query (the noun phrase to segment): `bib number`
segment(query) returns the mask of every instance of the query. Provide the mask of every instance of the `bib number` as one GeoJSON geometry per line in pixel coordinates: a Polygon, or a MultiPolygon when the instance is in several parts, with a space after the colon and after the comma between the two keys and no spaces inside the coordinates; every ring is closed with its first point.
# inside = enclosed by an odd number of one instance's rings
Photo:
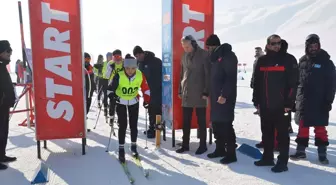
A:
{"type": "Polygon", "coordinates": [[[139,88],[137,87],[132,88],[134,87],[128,87],[130,88],[123,87],[122,89],[122,93],[126,95],[130,95],[136,93],[137,92],[139,88]]]}

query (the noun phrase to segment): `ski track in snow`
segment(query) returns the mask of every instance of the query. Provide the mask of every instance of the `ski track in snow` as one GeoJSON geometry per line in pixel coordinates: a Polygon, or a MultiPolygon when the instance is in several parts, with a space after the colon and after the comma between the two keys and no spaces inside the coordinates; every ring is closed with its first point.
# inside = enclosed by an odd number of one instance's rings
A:
{"type": "MultiPolygon", "coordinates": [[[[321,185],[334,184],[336,177],[336,110],[332,110],[328,130],[330,145],[328,149],[328,155],[330,162],[329,166],[320,165],[317,159],[317,151],[314,142],[313,130],[310,131],[310,147],[307,151],[308,160],[298,161],[289,161],[289,171],[281,174],[275,174],[270,171],[270,167],[254,167],[252,158],[237,152],[238,162],[227,166],[219,163],[219,159],[207,159],[206,154],[214,150],[215,145],[208,145],[208,152],[200,156],[194,154],[198,146],[198,142],[195,129],[191,132],[191,139],[190,152],[183,154],[176,154],[171,142],[171,131],[168,130],[166,143],[163,141],[162,149],[155,153],[154,139],[147,140],[149,149],[145,151],[145,138],[143,134],[145,127],[145,110],[141,109],[139,120],[139,133],[138,146],[144,167],[149,169],[150,174],[148,180],[143,175],[141,171],[135,164],[129,154],[127,158],[130,171],[135,180],[135,185],[170,185],[174,184],[207,185],[221,185],[226,184],[247,185],[281,184],[312,185],[317,184],[321,185]]],[[[103,117],[100,118],[97,128],[93,130],[96,114],[96,105],[93,105],[89,114],[88,125],[92,130],[88,135],[86,156],[81,154],[81,140],[77,139],[48,141],[48,149],[42,149],[42,160],[50,167],[50,178],[47,184],[54,185],[128,185],[129,183],[115,155],[118,146],[117,138],[113,137],[110,147],[110,153],[105,152],[110,130],[103,117]]],[[[1,185],[22,185],[29,184],[40,162],[37,158],[36,145],[34,131],[28,128],[17,126],[25,117],[25,113],[14,115],[10,123],[10,135],[7,148],[7,155],[18,157],[18,161],[9,164],[9,169],[0,173],[1,185]]],[[[254,146],[260,140],[261,136],[259,117],[253,115],[254,110],[251,100],[252,91],[249,87],[250,79],[250,74],[239,74],[246,79],[238,81],[238,94],[235,112],[236,116],[234,124],[238,144],[246,143],[254,146]]],[[[291,134],[291,152],[294,152],[296,145],[294,141],[296,134],[291,134]]],[[[176,132],[176,143],[180,142],[182,134],[181,130],[176,132]]],[[[130,139],[128,130],[126,151],[130,154],[129,147],[130,139]]],[[[23,108],[25,104],[22,99],[18,107],[23,108]]],[[[297,125],[293,122],[294,131],[297,132],[297,125]]]]}

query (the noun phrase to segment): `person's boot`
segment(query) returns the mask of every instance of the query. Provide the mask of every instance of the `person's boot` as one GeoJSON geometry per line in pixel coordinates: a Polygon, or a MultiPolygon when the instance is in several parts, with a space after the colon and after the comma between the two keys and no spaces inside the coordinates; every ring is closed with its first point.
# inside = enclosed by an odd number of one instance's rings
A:
{"type": "Polygon", "coordinates": [[[262,141],[261,142],[256,144],[256,146],[255,144],[256,148],[264,148],[264,145],[262,141]]]}
{"type": "Polygon", "coordinates": [[[148,138],[150,139],[155,138],[156,134],[156,132],[154,128],[150,128],[146,131],[144,131],[144,133],[147,137],[148,138]]]}
{"type": "Polygon", "coordinates": [[[13,162],[17,160],[17,158],[15,157],[11,157],[6,156],[1,160],[3,161],[0,161],[1,162],[5,162],[3,163],[9,162],[13,162]]]}
{"type": "Polygon", "coordinates": [[[121,146],[123,147],[119,146],[119,153],[118,151],[119,159],[120,163],[125,163],[126,162],[125,155],[125,151],[123,146],[121,146]]]}
{"type": "Polygon", "coordinates": [[[275,173],[279,173],[283,172],[288,171],[288,169],[287,165],[288,164],[282,163],[278,161],[275,166],[271,168],[271,171],[275,173]]]}
{"type": "Polygon", "coordinates": [[[228,147],[226,156],[222,159],[221,158],[220,163],[224,164],[228,164],[232,163],[237,162],[236,151],[234,147],[230,148],[229,149],[228,147]]]}
{"type": "Polygon", "coordinates": [[[183,153],[189,151],[189,146],[184,146],[182,143],[182,145],[178,150],[177,148],[176,153],[183,153]]]}
{"type": "Polygon", "coordinates": [[[206,152],[207,150],[207,146],[205,145],[200,145],[198,149],[197,149],[195,153],[196,155],[200,155],[206,152]]]}
{"type": "Polygon", "coordinates": [[[131,148],[132,156],[137,158],[138,156],[139,158],[139,153],[137,151],[137,147],[136,143],[132,143],[131,146],[131,148]]]}
{"type": "Polygon", "coordinates": [[[327,159],[327,155],[326,150],[327,152],[327,147],[325,146],[318,146],[318,157],[321,164],[325,164],[325,165],[329,164],[329,160],[327,159]]]}
{"type": "Polygon", "coordinates": [[[7,165],[0,163],[0,170],[5,170],[9,167],[7,165]]]}
{"type": "Polygon", "coordinates": [[[221,148],[223,149],[219,149],[217,146],[215,150],[215,151],[211,153],[210,153],[206,156],[211,159],[213,158],[224,157],[226,156],[226,151],[224,147],[221,148]]]}
{"type": "Polygon", "coordinates": [[[296,153],[289,156],[291,158],[289,159],[296,160],[305,159],[306,157],[305,149],[306,147],[302,145],[298,145],[296,151],[296,153]]]}
{"type": "Polygon", "coordinates": [[[275,165],[273,157],[267,157],[269,158],[262,157],[259,161],[255,161],[254,164],[256,166],[273,166],[275,165]]]}

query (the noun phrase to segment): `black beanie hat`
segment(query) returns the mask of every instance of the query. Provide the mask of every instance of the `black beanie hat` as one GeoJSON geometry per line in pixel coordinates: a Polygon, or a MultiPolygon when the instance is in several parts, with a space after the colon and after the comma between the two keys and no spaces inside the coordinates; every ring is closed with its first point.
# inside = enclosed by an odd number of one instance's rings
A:
{"type": "Polygon", "coordinates": [[[87,53],[85,51],[84,56],[84,58],[91,58],[91,56],[87,53]]]}
{"type": "Polygon", "coordinates": [[[206,46],[219,46],[221,45],[220,40],[216,34],[212,34],[207,38],[206,42],[206,46]]]}
{"type": "Polygon", "coordinates": [[[320,37],[316,34],[311,34],[307,36],[305,40],[305,50],[307,54],[308,52],[308,46],[311,44],[317,43],[319,47],[320,48],[321,48],[320,39],[320,37]]]}
{"type": "Polygon", "coordinates": [[[139,46],[135,46],[133,50],[133,54],[134,56],[141,53],[144,53],[143,49],[139,46]]]}
{"type": "Polygon", "coordinates": [[[133,59],[135,58],[130,55],[131,54],[126,54],[125,59],[133,59]]]}
{"type": "Polygon", "coordinates": [[[282,39],[281,40],[281,47],[280,51],[285,52],[283,53],[287,53],[288,48],[288,44],[286,40],[282,39]]]}
{"type": "Polygon", "coordinates": [[[120,55],[121,57],[122,53],[121,50],[117,49],[115,50],[114,50],[112,54],[113,56],[116,55],[120,55]]]}
{"type": "Polygon", "coordinates": [[[0,53],[2,53],[8,50],[11,51],[12,51],[12,47],[11,49],[9,41],[5,40],[1,40],[0,43],[0,53]]]}

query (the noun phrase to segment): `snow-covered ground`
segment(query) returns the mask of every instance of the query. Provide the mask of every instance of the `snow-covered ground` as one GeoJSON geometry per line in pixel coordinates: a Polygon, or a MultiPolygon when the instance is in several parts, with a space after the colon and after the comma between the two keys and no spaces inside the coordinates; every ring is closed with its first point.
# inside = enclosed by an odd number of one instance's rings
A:
{"type": "MultiPolygon", "coordinates": [[[[318,163],[316,148],[313,144],[313,130],[311,130],[311,144],[308,150],[308,160],[295,162],[290,160],[288,173],[275,174],[270,171],[270,167],[254,167],[253,159],[238,152],[238,162],[227,166],[219,163],[219,159],[209,160],[205,155],[197,156],[194,153],[198,146],[198,142],[195,129],[192,133],[191,151],[185,154],[175,154],[175,148],[171,148],[171,131],[169,130],[167,136],[167,141],[163,143],[161,155],[157,156],[153,152],[155,147],[153,144],[154,140],[148,140],[149,149],[145,150],[145,138],[142,133],[145,129],[145,110],[141,109],[139,120],[139,137],[138,141],[139,151],[142,156],[144,167],[149,168],[150,178],[146,179],[131,160],[129,164],[131,173],[135,178],[136,185],[214,185],[232,184],[239,185],[279,184],[284,185],[330,185],[335,184],[336,178],[336,109],[331,111],[330,124],[328,128],[330,143],[328,150],[328,155],[330,163],[327,167],[318,163]]],[[[97,128],[88,134],[87,155],[81,156],[81,139],[67,140],[56,140],[48,142],[48,149],[42,149],[42,160],[50,167],[50,185],[125,185],[129,184],[128,180],[116,158],[115,153],[117,146],[117,138],[113,136],[109,154],[105,152],[110,129],[101,116],[97,128]]],[[[10,123],[10,135],[7,148],[7,155],[18,157],[18,161],[9,164],[10,169],[0,172],[1,185],[22,185],[29,184],[40,162],[37,158],[36,143],[33,129],[17,126],[25,117],[25,113],[12,116],[10,123]]],[[[250,74],[243,75],[246,79],[238,81],[238,95],[235,113],[236,117],[234,124],[238,144],[246,143],[252,145],[260,141],[261,136],[259,118],[253,114],[254,109],[251,103],[251,91],[249,87],[250,74]]],[[[89,115],[88,128],[93,128],[96,116],[96,105],[94,105],[89,115]]],[[[291,138],[291,152],[293,152],[296,146],[294,133],[291,138]]],[[[181,131],[177,131],[176,139],[181,140],[181,131]]],[[[214,151],[214,145],[209,146],[208,153],[214,151]]],[[[25,104],[21,101],[18,108],[23,108],[25,104]]],[[[297,125],[293,122],[294,131],[297,132],[297,125]]],[[[130,142],[129,135],[127,135],[127,142],[130,142]]]]}

